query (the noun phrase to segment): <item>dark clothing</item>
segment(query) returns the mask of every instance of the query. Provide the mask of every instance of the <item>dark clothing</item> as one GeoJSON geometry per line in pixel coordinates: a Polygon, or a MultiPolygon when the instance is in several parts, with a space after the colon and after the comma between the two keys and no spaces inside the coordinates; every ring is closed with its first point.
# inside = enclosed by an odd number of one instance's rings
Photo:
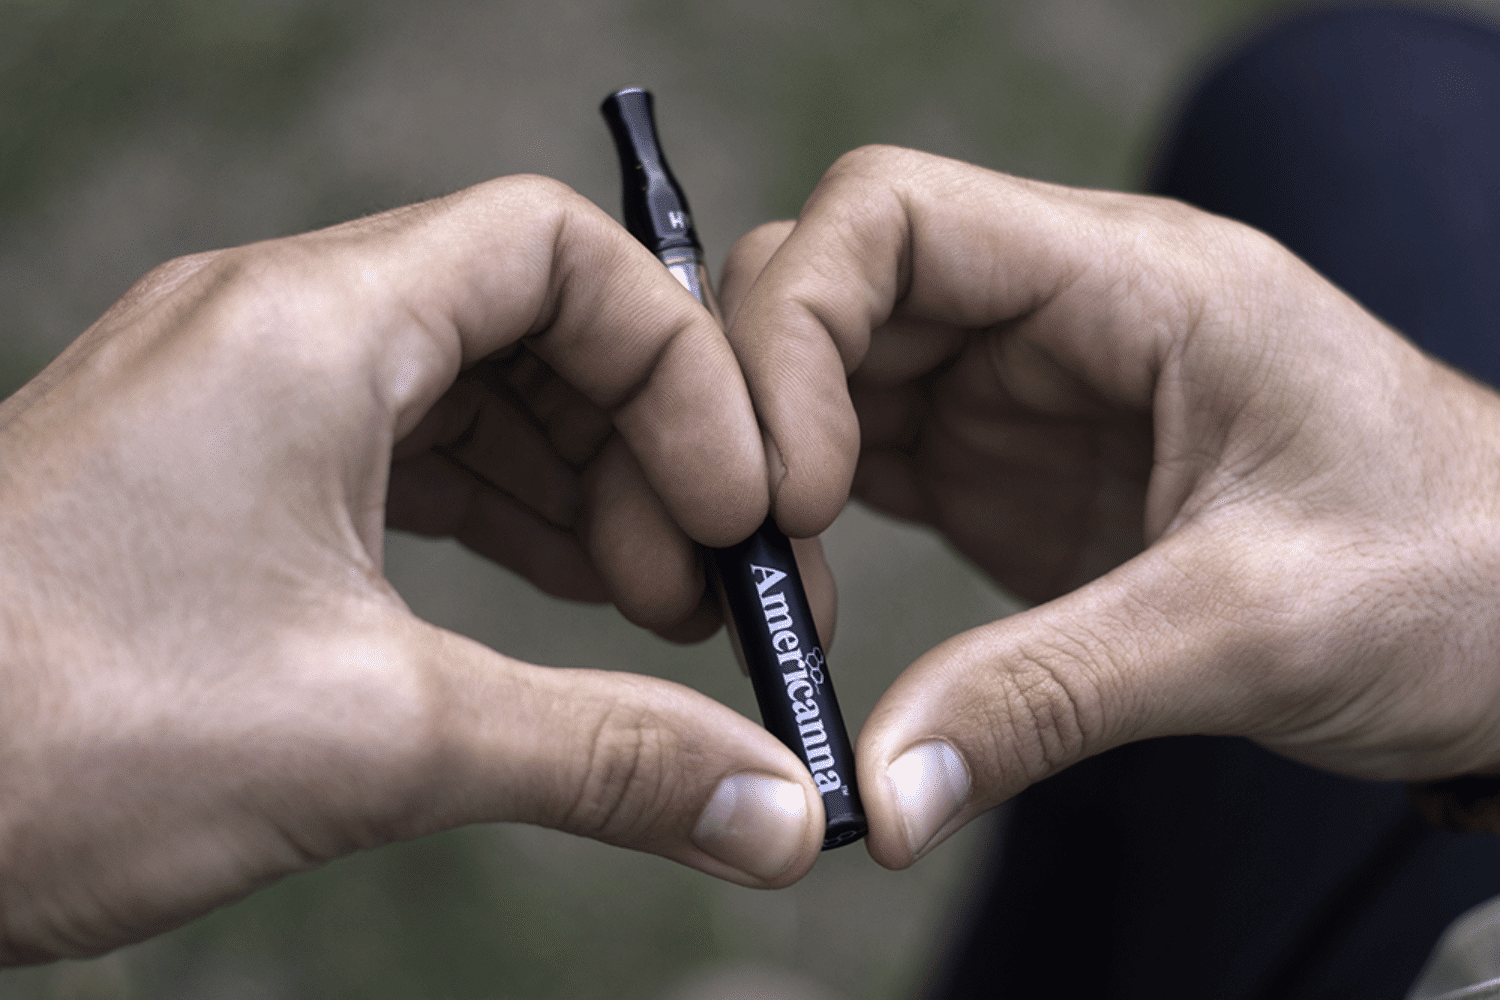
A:
{"type": "Polygon", "coordinates": [[[1151,183],[1152,190],[1248,223],[1272,235],[1382,319],[1428,351],[1492,384],[1500,385],[1500,33],[1494,23],[1386,7],[1344,7],[1303,15],[1272,29],[1230,56],[1192,96],[1165,147],[1151,183]]]}
{"type": "MultiPolygon", "coordinates": [[[[1177,998],[1402,998],[1444,927],[1464,910],[1500,892],[1500,837],[1438,833],[1415,819],[1400,786],[1342,778],[1294,764],[1242,740],[1185,736],[1127,746],[1081,764],[1019,795],[965,942],[930,992],[932,996],[1173,1000],[1177,998]]],[[[1266,230],[1423,348],[1491,383],[1500,384],[1500,31],[1450,11],[1348,5],[1300,13],[1252,39],[1214,67],[1185,106],[1154,171],[1152,189],[1266,230]]]]}

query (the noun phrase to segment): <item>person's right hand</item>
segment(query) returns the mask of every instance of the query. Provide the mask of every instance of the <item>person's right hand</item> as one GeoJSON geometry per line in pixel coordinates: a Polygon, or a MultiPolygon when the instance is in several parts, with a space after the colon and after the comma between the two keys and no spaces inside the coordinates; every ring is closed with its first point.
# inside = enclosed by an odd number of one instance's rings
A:
{"type": "Polygon", "coordinates": [[[858,755],[873,857],[892,868],[907,865],[969,819],[1081,758],[1141,737],[1195,733],[1245,735],[1298,760],[1365,778],[1418,780],[1500,768],[1500,397],[1424,356],[1270,239],[1246,227],[1162,199],[1070,189],[1026,181],[907,150],[868,148],[846,156],[824,178],[797,221],[761,228],[735,247],[722,284],[731,337],[759,413],[785,465],[772,509],[789,535],[822,531],[852,493],[878,509],[934,526],[997,580],[1040,606],[953,638],[916,661],[885,694],[861,732],[858,755]]]}

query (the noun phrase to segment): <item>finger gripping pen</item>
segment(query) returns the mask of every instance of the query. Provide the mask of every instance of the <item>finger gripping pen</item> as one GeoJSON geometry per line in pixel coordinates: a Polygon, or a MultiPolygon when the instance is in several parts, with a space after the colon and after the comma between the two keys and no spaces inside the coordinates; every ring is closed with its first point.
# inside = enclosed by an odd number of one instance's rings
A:
{"type": "MultiPolygon", "coordinates": [[[[727,611],[726,624],[735,652],[750,677],[765,727],[803,760],[821,794],[826,816],[824,850],[856,841],[868,830],[855,782],[854,757],[789,540],[769,517],[753,535],[736,545],[708,551],[727,611]]],[[[621,166],[624,217],[626,226],[722,324],[685,194],[668,167],[657,138],[650,92],[629,87],[610,95],[600,107],[613,135],[621,166]]]]}

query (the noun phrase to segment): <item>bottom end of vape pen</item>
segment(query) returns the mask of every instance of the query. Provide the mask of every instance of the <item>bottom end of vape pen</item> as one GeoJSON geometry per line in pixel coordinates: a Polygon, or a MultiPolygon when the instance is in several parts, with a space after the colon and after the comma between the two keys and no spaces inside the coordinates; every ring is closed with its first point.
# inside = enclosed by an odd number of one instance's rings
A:
{"type": "Polygon", "coordinates": [[[868,830],[866,819],[861,815],[849,815],[831,819],[826,826],[822,850],[826,851],[853,843],[863,838],[868,830]]]}

